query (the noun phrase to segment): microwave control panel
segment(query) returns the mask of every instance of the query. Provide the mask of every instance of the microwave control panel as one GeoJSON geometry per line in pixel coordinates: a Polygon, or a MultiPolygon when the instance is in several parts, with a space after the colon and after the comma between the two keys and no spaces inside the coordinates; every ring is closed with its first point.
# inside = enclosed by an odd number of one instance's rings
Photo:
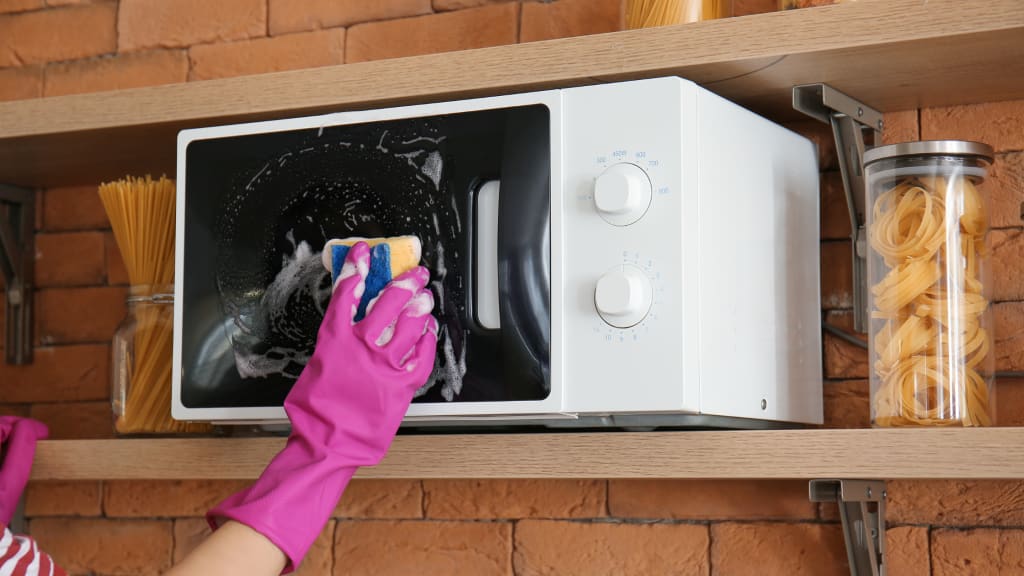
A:
{"type": "Polygon", "coordinates": [[[690,82],[674,77],[563,90],[562,108],[563,161],[562,181],[564,305],[561,312],[564,329],[564,411],[595,414],[623,411],[638,413],[678,412],[773,420],[821,422],[821,388],[817,166],[813,145],[805,139],[690,82]]]}

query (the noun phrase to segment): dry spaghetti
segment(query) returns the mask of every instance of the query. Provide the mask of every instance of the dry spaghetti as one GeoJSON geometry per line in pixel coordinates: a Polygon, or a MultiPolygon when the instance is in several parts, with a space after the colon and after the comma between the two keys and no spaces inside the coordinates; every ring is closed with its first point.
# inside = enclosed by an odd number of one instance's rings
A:
{"type": "Polygon", "coordinates": [[[148,176],[101,184],[99,194],[111,224],[116,242],[122,255],[131,285],[129,301],[130,316],[114,340],[113,395],[116,430],[121,433],[196,432],[208,430],[209,426],[176,421],[171,418],[171,382],[173,319],[173,308],[168,301],[172,302],[174,263],[175,188],[173,180],[162,177],[156,181],[148,176]]]}
{"type": "Polygon", "coordinates": [[[626,7],[626,22],[627,28],[632,29],[654,27],[686,23],[725,17],[729,15],[729,5],[723,0],[628,0],[626,7]]]}
{"type": "Polygon", "coordinates": [[[874,370],[880,383],[872,398],[876,424],[883,426],[991,426],[990,402],[987,382],[978,370],[991,349],[990,337],[981,319],[990,304],[983,294],[980,261],[987,256],[986,239],[988,221],[980,194],[968,178],[907,177],[880,195],[874,202],[869,237],[870,245],[881,257],[886,269],[883,276],[872,288],[874,303],[871,317],[883,323],[874,336],[874,370]]]}

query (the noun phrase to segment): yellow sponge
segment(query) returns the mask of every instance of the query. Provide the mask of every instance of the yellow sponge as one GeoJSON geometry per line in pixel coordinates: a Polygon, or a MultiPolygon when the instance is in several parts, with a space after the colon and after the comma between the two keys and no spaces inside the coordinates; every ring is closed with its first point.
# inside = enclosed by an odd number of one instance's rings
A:
{"type": "Polygon", "coordinates": [[[390,280],[419,265],[422,254],[422,246],[418,237],[410,235],[385,238],[362,238],[356,237],[341,239],[333,239],[327,242],[322,253],[323,262],[326,269],[332,272],[332,276],[336,279],[349,248],[360,241],[366,242],[371,248],[371,261],[376,259],[380,265],[384,263],[379,261],[386,258],[390,275],[390,280]],[[387,250],[380,248],[381,245],[387,245],[387,250]]]}

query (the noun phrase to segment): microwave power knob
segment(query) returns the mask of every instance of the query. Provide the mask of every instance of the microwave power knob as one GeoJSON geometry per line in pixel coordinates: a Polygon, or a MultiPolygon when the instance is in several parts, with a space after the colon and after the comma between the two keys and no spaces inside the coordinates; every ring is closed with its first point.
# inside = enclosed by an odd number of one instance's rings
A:
{"type": "Polygon", "coordinates": [[[594,200],[598,213],[609,223],[618,226],[626,226],[639,220],[646,213],[651,202],[652,192],[651,182],[645,171],[635,164],[627,163],[618,163],[607,168],[595,179],[594,200]]]}
{"type": "Polygon", "coordinates": [[[595,293],[595,303],[598,313],[607,324],[619,328],[628,328],[639,323],[647,316],[652,304],[652,284],[647,275],[640,269],[631,265],[622,265],[606,273],[598,280],[595,293]]]}

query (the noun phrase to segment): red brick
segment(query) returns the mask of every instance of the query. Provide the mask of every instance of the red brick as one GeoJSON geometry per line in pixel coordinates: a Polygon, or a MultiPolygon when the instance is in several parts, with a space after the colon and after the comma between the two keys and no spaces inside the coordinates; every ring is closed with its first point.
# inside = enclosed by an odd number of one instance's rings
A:
{"type": "Polygon", "coordinates": [[[156,47],[175,48],[213,42],[220,42],[265,36],[267,24],[267,13],[266,0],[220,0],[216,1],[200,0],[121,0],[119,13],[118,46],[122,52],[156,47]]]}
{"type": "Polygon", "coordinates": [[[734,0],[732,12],[734,16],[741,16],[765,13],[776,11],[780,8],[778,0],[734,0]]]}
{"type": "Polygon", "coordinates": [[[52,516],[101,516],[101,494],[99,482],[75,482],[61,481],[59,482],[33,482],[28,485],[24,494],[25,502],[25,515],[29,517],[52,516]]]}
{"type": "Polygon", "coordinates": [[[109,517],[201,517],[212,507],[230,495],[249,486],[251,482],[239,481],[197,480],[178,480],[176,481],[107,481],[104,487],[104,514],[109,517]]]}
{"type": "Polygon", "coordinates": [[[363,0],[269,0],[269,28],[272,35],[352,25],[357,23],[381,20],[387,20],[431,13],[431,0],[377,0],[370,2],[363,0]]]}
{"type": "Polygon", "coordinates": [[[852,283],[852,262],[851,243],[847,241],[835,241],[833,242],[822,242],[820,251],[821,273],[821,301],[823,309],[827,310],[851,308],[853,304],[852,283]]]}
{"type": "Polygon", "coordinates": [[[110,402],[75,402],[71,403],[45,404],[34,404],[31,409],[31,417],[43,422],[49,427],[50,439],[58,440],[63,439],[105,439],[114,437],[112,410],[110,402]]]}
{"type": "Polygon", "coordinates": [[[181,518],[174,520],[173,526],[174,547],[173,552],[173,561],[176,566],[179,563],[189,554],[207,537],[212,533],[208,523],[205,518],[181,518]]]}
{"type": "Polygon", "coordinates": [[[933,575],[938,576],[970,576],[1007,575],[1020,574],[1024,563],[1024,530],[973,529],[964,530],[941,529],[933,531],[931,541],[933,575]]]}
{"type": "Polygon", "coordinates": [[[26,365],[12,365],[0,364],[0,402],[18,403],[96,400],[109,398],[110,388],[109,373],[110,351],[109,344],[49,347],[35,349],[33,363],[26,365]]]}
{"type": "MultiPolygon", "coordinates": [[[[864,348],[848,343],[830,334],[825,331],[823,343],[825,377],[831,379],[864,379],[869,377],[868,351],[864,348]]],[[[850,311],[829,311],[824,318],[826,322],[847,332],[853,334],[853,316],[850,311]]],[[[866,342],[867,336],[854,334],[866,342]]]]}
{"type": "Polygon", "coordinates": [[[888,498],[887,515],[891,523],[926,524],[950,526],[970,525],[999,526],[1019,526],[1024,524],[1024,481],[926,480],[907,481],[889,481],[887,486],[888,498]]]}
{"type": "Polygon", "coordinates": [[[90,57],[116,51],[115,21],[116,17],[116,4],[108,2],[94,4],[0,16],[0,67],[14,66],[90,57]]]}
{"type": "Polygon", "coordinates": [[[358,521],[339,521],[335,532],[334,549],[335,555],[334,572],[335,576],[378,576],[384,574],[415,574],[419,576],[511,576],[512,524],[500,522],[358,521]]]}
{"type": "Polygon", "coordinates": [[[103,232],[76,232],[78,233],[37,234],[35,238],[36,257],[35,270],[35,285],[40,288],[97,285],[106,278],[104,236],[103,232]]]}
{"type": "Polygon", "coordinates": [[[774,480],[755,481],[739,480],[609,480],[609,511],[612,517],[626,518],[714,520],[719,519],[815,519],[815,505],[808,500],[806,481],[774,480]]]}
{"type": "Polygon", "coordinates": [[[1024,203],[1024,151],[997,155],[982,189],[983,194],[987,195],[991,227],[997,228],[1021,226],[1023,222],[1021,216],[1024,203]]]}
{"type": "Polygon", "coordinates": [[[43,195],[43,229],[47,231],[61,231],[109,229],[110,223],[98,194],[97,186],[84,186],[82,187],[55,188],[45,191],[43,195]]]}
{"type": "Polygon", "coordinates": [[[334,516],[346,518],[365,518],[388,519],[423,518],[423,489],[420,481],[400,480],[354,480],[348,485],[340,502],[334,512],[334,516]]]}
{"type": "Polygon", "coordinates": [[[0,101],[9,101],[42,97],[43,71],[41,65],[0,69],[0,101]]]}
{"type": "Polygon", "coordinates": [[[995,425],[1005,427],[1019,427],[1024,426],[1024,379],[997,379],[996,384],[995,400],[996,408],[995,425]]]}
{"type": "Polygon", "coordinates": [[[340,64],[344,62],[345,29],[335,29],[226,43],[197,46],[190,49],[189,58],[191,63],[190,80],[201,80],[340,64]]]}
{"type": "MultiPolygon", "coordinates": [[[[303,562],[293,574],[297,576],[320,576],[330,574],[333,561],[333,552],[332,548],[335,525],[335,521],[329,521],[322,533],[313,544],[303,562]]],[[[174,520],[174,546],[173,559],[175,564],[179,563],[211,533],[209,526],[206,520],[202,518],[187,518],[174,520]]]]}
{"type": "Polygon", "coordinates": [[[129,276],[122,256],[120,250],[112,233],[107,233],[105,236],[105,254],[107,283],[111,285],[124,285],[129,283],[129,276]]]}
{"type": "Polygon", "coordinates": [[[991,305],[992,328],[994,343],[993,349],[995,356],[995,369],[1002,371],[1019,371],[1024,370],[1024,302],[1002,302],[991,305]]]}
{"type": "Polygon", "coordinates": [[[711,525],[711,563],[717,574],[762,576],[768,574],[804,574],[846,576],[849,572],[842,532],[838,525],[812,524],[723,523],[711,525]]]}
{"type": "Polygon", "coordinates": [[[905,526],[893,527],[886,527],[886,553],[887,573],[896,576],[930,576],[929,535],[927,527],[915,527],[905,526]]]}
{"type": "Polygon", "coordinates": [[[560,0],[556,2],[543,2],[531,1],[523,3],[520,28],[520,42],[527,42],[610,32],[618,31],[624,29],[624,4],[622,0],[560,0]]]}
{"type": "Polygon", "coordinates": [[[923,140],[957,139],[983,142],[993,147],[997,152],[1024,150],[1024,100],[1009,101],[926,109],[921,109],[921,135],[923,140]]]}
{"type": "Polygon", "coordinates": [[[467,8],[472,8],[492,4],[515,1],[513,0],[433,0],[433,10],[438,11],[459,10],[467,8]]]}
{"type": "Polygon", "coordinates": [[[0,404],[0,416],[11,416],[30,417],[30,406],[26,404],[0,404]]]}
{"type": "Polygon", "coordinates": [[[63,343],[109,342],[125,315],[127,290],[121,287],[95,287],[86,288],[49,289],[36,292],[35,309],[37,341],[45,345],[63,343]]]}
{"type": "Polygon", "coordinates": [[[867,380],[850,380],[852,381],[824,382],[824,428],[870,428],[870,420],[869,384],[867,380]]]}
{"type": "Polygon", "coordinates": [[[0,14],[26,11],[33,10],[43,7],[43,0],[0,0],[0,14]]]}
{"type": "Polygon", "coordinates": [[[597,480],[466,480],[424,481],[424,503],[427,517],[449,519],[499,518],[589,518],[605,516],[606,482],[597,480]]]}
{"type": "Polygon", "coordinates": [[[820,171],[837,171],[839,168],[832,131],[829,125],[815,120],[801,120],[803,121],[785,123],[784,126],[793,131],[798,133],[811,140],[815,145],[818,155],[818,162],[820,171]]]}
{"type": "Polygon", "coordinates": [[[992,279],[989,297],[994,301],[1024,300],[1024,230],[1018,229],[992,230],[988,236],[989,246],[992,252],[988,262],[991,271],[992,279]]]}
{"type": "Polygon", "coordinates": [[[356,25],[349,29],[346,44],[346,62],[356,62],[460,50],[516,43],[517,38],[519,6],[513,2],[438,14],[356,25]]]}
{"type": "Polygon", "coordinates": [[[920,140],[920,134],[918,118],[918,110],[914,109],[905,111],[888,113],[884,113],[884,127],[882,135],[882,143],[887,144],[916,141],[920,140]]]}
{"type": "Polygon", "coordinates": [[[94,519],[38,519],[31,522],[31,534],[37,541],[41,549],[47,551],[55,561],[71,574],[83,573],[157,575],[170,567],[173,543],[172,524],[168,521],[137,521],[94,519]]]}
{"type": "Polygon", "coordinates": [[[821,239],[828,240],[850,239],[851,223],[842,179],[840,172],[826,172],[821,174],[819,186],[821,199],[820,214],[821,239]]]}
{"type": "Polygon", "coordinates": [[[567,574],[607,575],[644,574],[709,575],[709,540],[707,527],[702,525],[672,524],[645,524],[584,523],[542,520],[524,520],[517,524],[515,535],[514,567],[517,576],[553,576],[567,574]]]}
{"type": "Polygon", "coordinates": [[[185,52],[181,50],[160,50],[125,54],[97,59],[49,65],[46,70],[44,96],[51,96],[125,89],[184,82],[187,80],[189,65],[185,52]]]}

